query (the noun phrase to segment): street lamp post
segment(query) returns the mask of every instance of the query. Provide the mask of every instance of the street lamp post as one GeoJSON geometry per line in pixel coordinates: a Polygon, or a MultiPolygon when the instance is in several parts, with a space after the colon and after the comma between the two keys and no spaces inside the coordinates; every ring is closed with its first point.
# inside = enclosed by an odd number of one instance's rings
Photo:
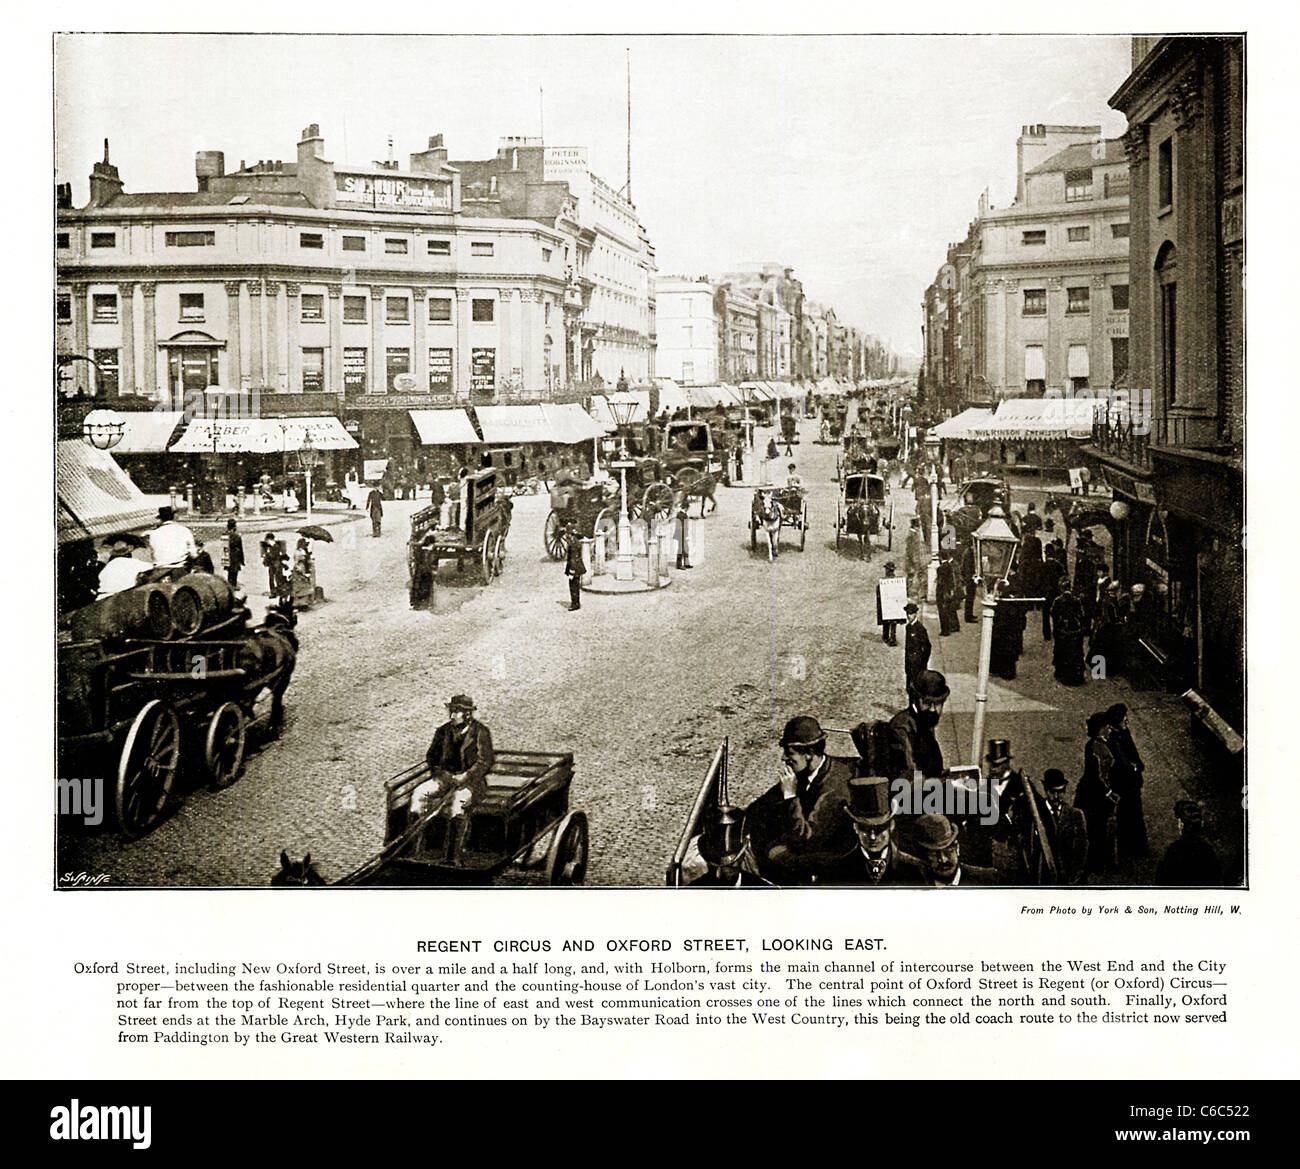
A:
{"type": "Polygon", "coordinates": [[[85,442],[98,449],[106,451],[117,445],[124,435],[125,421],[118,412],[108,409],[96,409],[87,413],[83,421],[82,437],[85,442]]]}
{"type": "Polygon", "coordinates": [[[634,575],[631,526],[628,505],[626,474],[627,468],[635,466],[635,462],[629,459],[626,443],[626,429],[632,421],[639,407],[639,402],[633,397],[616,396],[608,400],[609,408],[619,429],[620,437],[620,457],[609,464],[620,471],[621,483],[620,509],[617,534],[617,546],[615,579],[620,580],[631,580],[634,575]]]}
{"type": "Polygon", "coordinates": [[[1008,578],[1018,544],[1017,537],[1007,522],[1002,508],[995,504],[984,521],[971,535],[975,545],[976,582],[983,584],[981,633],[972,743],[971,760],[978,765],[983,741],[987,707],[993,625],[998,599],[998,589],[1008,578]]]}

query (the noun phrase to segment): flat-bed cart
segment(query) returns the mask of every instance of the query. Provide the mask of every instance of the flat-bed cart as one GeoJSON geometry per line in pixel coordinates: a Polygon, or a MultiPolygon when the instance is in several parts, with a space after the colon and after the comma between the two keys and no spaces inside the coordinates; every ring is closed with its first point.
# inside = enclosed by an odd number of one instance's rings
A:
{"type": "Polygon", "coordinates": [[[249,630],[239,639],[84,641],[63,643],[58,648],[59,692],[59,775],[64,777],[90,775],[111,784],[118,823],[126,838],[140,837],[161,818],[181,766],[192,759],[200,764],[214,790],[231,785],[241,773],[250,723],[277,728],[282,716],[282,702],[296,659],[297,641],[286,618],[249,630]],[[269,693],[270,710],[258,710],[259,700],[269,693]]]}
{"type": "Polygon", "coordinates": [[[753,494],[749,524],[752,550],[757,550],[759,530],[769,527],[773,513],[769,500],[774,499],[780,505],[777,541],[780,541],[780,529],[793,526],[799,533],[799,550],[804,551],[809,524],[807,503],[803,489],[795,487],[775,488],[757,488],[753,494]]]}
{"type": "Polygon", "coordinates": [[[511,866],[540,872],[549,885],[579,885],[584,882],[588,863],[588,829],[586,813],[569,809],[574,765],[573,754],[499,750],[486,780],[486,795],[468,808],[469,825],[454,856],[448,853],[449,808],[454,793],[450,792],[432,808],[413,821],[409,810],[415,788],[430,777],[424,761],[387,780],[385,845],[378,854],[338,881],[338,885],[401,886],[485,884],[511,866]]]}
{"type": "Polygon", "coordinates": [[[408,580],[410,603],[414,607],[424,603],[430,596],[441,560],[456,560],[458,571],[463,571],[467,561],[478,566],[484,585],[503,572],[507,538],[513,510],[512,501],[499,489],[502,485],[498,470],[488,469],[466,475],[463,481],[464,510],[457,525],[443,528],[441,524],[442,509],[436,505],[421,509],[412,516],[408,550],[408,580]]]}
{"type": "Polygon", "coordinates": [[[856,536],[861,557],[870,558],[872,538],[878,536],[883,526],[888,534],[886,549],[892,549],[893,507],[884,477],[878,474],[866,473],[850,473],[845,476],[842,484],[836,522],[836,549],[844,542],[856,536]]]}

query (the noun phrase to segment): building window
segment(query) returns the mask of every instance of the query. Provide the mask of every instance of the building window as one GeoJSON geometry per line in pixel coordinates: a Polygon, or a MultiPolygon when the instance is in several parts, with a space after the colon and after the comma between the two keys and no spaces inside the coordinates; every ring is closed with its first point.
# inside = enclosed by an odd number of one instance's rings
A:
{"type": "Polygon", "coordinates": [[[1090,228],[1086,226],[1073,226],[1067,228],[1067,240],[1070,242],[1085,242],[1089,240],[1090,236],[1090,228]]]}
{"type": "Polygon", "coordinates": [[[471,241],[471,256],[490,257],[494,255],[494,243],[483,241],[471,241]]]}
{"type": "Polygon", "coordinates": [[[1104,190],[1106,198],[1125,197],[1130,194],[1130,179],[1127,173],[1120,174],[1107,174],[1104,178],[1104,190]]]}
{"type": "Polygon", "coordinates": [[[215,245],[215,231],[177,231],[165,233],[165,246],[172,247],[206,247],[215,245]]]}
{"type": "Polygon", "coordinates": [[[411,363],[411,352],[409,348],[389,348],[386,353],[387,385],[389,392],[398,392],[395,387],[396,379],[402,375],[410,373],[411,363]]]}
{"type": "Polygon", "coordinates": [[[1176,401],[1177,384],[1176,371],[1177,320],[1176,303],[1176,282],[1171,281],[1160,286],[1161,365],[1163,386],[1166,403],[1172,406],[1176,401]]]}
{"type": "Polygon", "coordinates": [[[693,361],[683,361],[681,367],[681,377],[683,382],[687,384],[693,383],[694,379],[694,365],[693,361]]]}
{"type": "Polygon", "coordinates": [[[474,298],[472,302],[472,321],[480,323],[491,323],[494,319],[494,301],[490,299],[474,298]]]}
{"type": "Polygon", "coordinates": [[[1077,287],[1066,287],[1067,299],[1066,312],[1072,314],[1081,314],[1090,312],[1090,289],[1087,285],[1077,287]]]}
{"type": "Polygon", "coordinates": [[[70,248],[70,233],[66,232],[56,233],[56,248],[65,250],[70,248]]]}
{"type": "Polygon", "coordinates": [[[432,238],[427,241],[427,250],[429,255],[438,256],[451,256],[451,241],[447,239],[438,239],[432,238]]]}
{"type": "Polygon", "coordinates": [[[115,349],[94,349],[92,355],[98,367],[96,378],[96,389],[98,395],[117,396],[119,392],[119,366],[118,359],[119,351],[115,349]]]}
{"type": "Polygon", "coordinates": [[[1022,245],[1027,246],[1045,245],[1047,241],[1047,234],[1045,229],[1038,230],[1027,230],[1022,233],[1022,245]]]}
{"type": "Polygon", "coordinates": [[[452,297],[429,297],[429,314],[428,319],[430,323],[444,323],[452,321],[452,297]]]}
{"type": "Polygon", "coordinates": [[[1127,311],[1129,308],[1129,284],[1118,284],[1111,286],[1111,293],[1112,309],[1116,311],[1127,311]]]}
{"type": "Polygon", "coordinates": [[[693,334],[693,325],[683,325],[684,339],[684,345],[687,347],[692,347],[694,343],[693,334]]]}
{"type": "Polygon", "coordinates": [[[367,366],[367,350],[363,347],[349,347],[343,349],[343,377],[345,394],[363,394],[366,390],[367,366]]]}
{"type": "Polygon", "coordinates": [[[385,318],[387,324],[408,324],[410,320],[410,303],[408,298],[388,296],[385,300],[385,318]]]}
{"type": "Polygon", "coordinates": [[[548,248],[542,248],[542,259],[543,263],[550,263],[552,258],[552,249],[548,248]]]}
{"type": "Polygon", "coordinates": [[[1158,205],[1161,210],[1171,208],[1173,203],[1173,138],[1167,138],[1157,147],[1157,177],[1158,205]]]}
{"type": "Polygon", "coordinates": [[[1046,289],[1025,289],[1023,293],[1024,298],[1022,315],[1029,316],[1046,315],[1047,309],[1047,296],[1046,289]]]}
{"type": "Polygon", "coordinates": [[[385,252],[388,254],[396,254],[405,255],[408,251],[408,241],[403,238],[385,238],[385,252]]]}
{"type": "Polygon", "coordinates": [[[303,348],[302,352],[301,375],[301,390],[305,393],[324,392],[324,368],[325,352],[323,348],[303,348]]]}
{"type": "Polygon", "coordinates": [[[545,325],[549,325],[551,317],[552,306],[551,301],[547,300],[543,302],[543,314],[544,318],[543,322],[545,325]]]}
{"type": "Polygon", "coordinates": [[[61,293],[56,295],[56,322],[63,323],[70,323],[72,320],[72,302],[70,294],[61,293]]]}
{"type": "Polygon", "coordinates": [[[344,295],[343,300],[343,321],[347,323],[365,323],[367,319],[367,297],[356,295],[344,295]]]}
{"type": "Polygon", "coordinates": [[[324,245],[324,238],[322,233],[308,232],[301,232],[299,239],[300,248],[315,249],[323,249],[324,245]]]}
{"type": "Polygon", "coordinates": [[[96,323],[116,323],[118,319],[118,301],[117,294],[94,294],[92,298],[92,321],[96,323]]]}
{"type": "Polygon", "coordinates": [[[1066,202],[1086,201],[1092,199],[1092,191],[1093,173],[1091,167],[1081,169],[1069,170],[1065,171],[1066,202]]]}
{"type": "Polygon", "coordinates": [[[1114,384],[1123,384],[1127,380],[1129,351],[1129,339],[1125,337],[1111,337],[1112,379],[1114,384]]]}
{"type": "Polygon", "coordinates": [[[363,235],[345,235],[343,238],[343,250],[346,252],[364,252],[366,249],[366,237],[363,235]]]}
{"type": "Polygon", "coordinates": [[[91,232],[91,248],[116,248],[116,236],[115,232],[91,232]]]}
{"type": "Polygon", "coordinates": [[[179,319],[184,322],[204,321],[204,293],[180,293],[179,298],[179,319]]]}
{"type": "Polygon", "coordinates": [[[1111,223],[1111,233],[1113,239],[1127,239],[1130,235],[1130,223],[1128,221],[1111,223]]]}
{"type": "Polygon", "coordinates": [[[301,318],[302,322],[320,321],[324,320],[324,294],[313,294],[303,293],[301,297],[301,318]]]}

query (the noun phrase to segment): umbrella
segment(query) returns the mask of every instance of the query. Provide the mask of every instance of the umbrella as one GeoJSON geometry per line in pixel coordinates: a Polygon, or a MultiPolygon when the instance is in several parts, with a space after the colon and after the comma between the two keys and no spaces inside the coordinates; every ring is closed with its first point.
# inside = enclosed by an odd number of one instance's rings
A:
{"type": "Polygon", "coordinates": [[[319,525],[309,525],[298,530],[298,534],[305,536],[312,539],[328,542],[333,542],[332,536],[327,529],[319,525]]]}

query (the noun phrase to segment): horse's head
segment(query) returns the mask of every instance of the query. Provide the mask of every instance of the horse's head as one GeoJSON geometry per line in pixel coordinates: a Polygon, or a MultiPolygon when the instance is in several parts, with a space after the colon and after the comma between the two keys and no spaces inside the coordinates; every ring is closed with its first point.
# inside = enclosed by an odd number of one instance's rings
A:
{"type": "Polygon", "coordinates": [[[305,854],[300,862],[290,860],[286,852],[282,851],[280,857],[281,869],[271,878],[270,885],[278,887],[322,886],[327,883],[312,864],[310,853],[305,854]]]}

